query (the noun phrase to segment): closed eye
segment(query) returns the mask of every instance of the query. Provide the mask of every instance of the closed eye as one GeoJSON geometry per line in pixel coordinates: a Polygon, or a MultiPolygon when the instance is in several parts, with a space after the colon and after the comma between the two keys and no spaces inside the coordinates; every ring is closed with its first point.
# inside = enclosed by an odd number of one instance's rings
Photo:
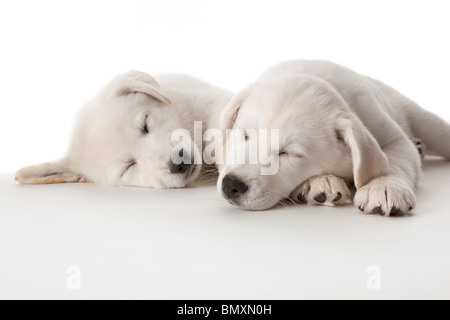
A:
{"type": "Polygon", "coordinates": [[[148,115],[146,115],[144,121],[144,122],[141,128],[142,133],[145,135],[149,134],[148,117],[148,115]]]}
{"type": "Polygon", "coordinates": [[[289,157],[304,158],[304,154],[297,152],[289,152],[285,150],[280,150],[279,155],[281,157],[289,157]]]}
{"type": "Polygon", "coordinates": [[[126,166],[120,177],[122,178],[125,174],[126,173],[137,164],[137,161],[135,160],[131,160],[126,163],[126,166]]]}

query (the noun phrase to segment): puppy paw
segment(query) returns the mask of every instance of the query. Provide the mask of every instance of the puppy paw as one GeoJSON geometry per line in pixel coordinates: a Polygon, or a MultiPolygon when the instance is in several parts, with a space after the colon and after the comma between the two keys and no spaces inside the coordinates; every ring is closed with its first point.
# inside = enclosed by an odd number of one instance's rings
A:
{"type": "Polygon", "coordinates": [[[332,206],[343,205],[351,203],[351,193],[346,183],[343,179],[330,175],[322,175],[313,177],[304,182],[291,193],[291,198],[298,203],[313,205],[319,205],[332,206]]]}
{"type": "Polygon", "coordinates": [[[415,205],[415,196],[412,188],[403,180],[395,177],[380,177],[373,180],[356,192],[354,200],[355,206],[365,213],[370,214],[370,213],[379,214],[385,216],[396,216],[408,213],[412,211],[415,205]]]}
{"type": "Polygon", "coordinates": [[[426,147],[419,138],[414,138],[410,140],[412,141],[412,142],[415,146],[419,154],[421,159],[423,160],[425,157],[426,151],[426,147]]]}

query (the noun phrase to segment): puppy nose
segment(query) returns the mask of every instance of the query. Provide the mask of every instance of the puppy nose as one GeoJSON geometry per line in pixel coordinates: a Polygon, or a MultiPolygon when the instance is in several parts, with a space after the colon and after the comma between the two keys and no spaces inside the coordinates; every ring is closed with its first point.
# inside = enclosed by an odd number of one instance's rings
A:
{"type": "Polygon", "coordinates": [[[169,166],[170,172],[173,174],[183,174],[187,172],[191,167],[193,165],[189,164],[182,163],[180,164],[175,164],[172,162],[169,166]]]}
{"type": "Polygon", "coordinates": [[[227,198],[231,200],[235,200],[239,198],[248,191],[248,186],[242,181],[236,177],[232,175],[226,175],[223,180],[222,183],[222,189],[223,193],[227,198]]]}
{"type": "Polygon", "coordinates": [[[182,160],[183,161],[179,164],[176,164],[171,161],[170,161],[169,165],[169,169],[172,174],[183,174],[187,172],[192,166],[192,164],[185,163],[185,162],[189,162],[187,158],[188,158],[186,154],[182,148],[179,152],[178,150],[179,156],[182,160]]]}

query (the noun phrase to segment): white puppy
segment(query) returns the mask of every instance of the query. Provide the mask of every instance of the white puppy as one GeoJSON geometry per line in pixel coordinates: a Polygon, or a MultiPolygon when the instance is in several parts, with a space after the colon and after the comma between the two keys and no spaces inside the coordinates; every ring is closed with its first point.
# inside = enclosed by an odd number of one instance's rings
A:
{"type": "MultiPolygon", "coordinates": [[[[324,61],[291,61],[276,66],[263,73],[258,80],[236,96],[225,109],[222,115],[222,129],[280,129],[280,150],[271,149],[273,162],[279,157],[279,169],[277,174],[269,176],[260,174],[261,165],[226,165],[222,167],[218,183],[219,192],[232,204],[244,209],[257,210],[270,208],[289,196],[299,202],[332,205],[349,202],[350,192],[341,177],[348,182],[353,181],[357,190],[354,201],[356,206],[366,213],[377,213],[388,216],[411,211],[415,204],[414,190],[420,175],[420,156],[423,152],[422,143],[436,153],[450,160],[450,126],[440,118],[424,110],[412,101],[393,89],[376,80],[358,74],[346,68],[324,61]],[[300,181],[306,181],[297,188],[300,181]]],[[[245,143],[251,143],[252,137],[247,137],[245,143]]]]}
{"type": "Polygon", "coordinates": [[[175,144],[171,140],[172,133],[178,129],[186,129],[192,133],[195,121],[202,121],[204,127],[218,127],[219,114],[230,99],[232,94],[197,79],[183,75],[160,75],[155,79],[149,75],[138,71],[132,71],[115,78],[92,100],[81,110],[73,135],[72,141],[67,156],[62,160],[24,168],[16,174],[16,180],[25,184],[37,184],[91,181],[110,186],[134,186],[160,188],[181,188],[195,179],[199,173],[201,165],[193,165],[194,156],[201,156],[201,146],[185,142],[175,144]],[[177,157],[184,161],[176,165],[172,159],[177,157]]]}

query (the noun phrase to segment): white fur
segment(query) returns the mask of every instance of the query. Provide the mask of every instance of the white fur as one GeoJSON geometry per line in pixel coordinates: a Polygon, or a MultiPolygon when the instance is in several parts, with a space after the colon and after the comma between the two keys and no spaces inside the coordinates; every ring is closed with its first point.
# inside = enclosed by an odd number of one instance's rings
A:
{"type": "MultiPolygon", "coordinates": [[[[177,129],[184,129],[193,132],[194,121],[202,121],[205,129],[218,126],[219,114],[231,97],[229,93],[190,76],[169,74],[157,76],[156,79],[147,74],[137,71],[132,71],[116,77],[94,98],[80,112],[67,156],[59,161],[24,168],[17,173],[16,180],[22,183],[31,184],[91,181],[109,186],[132,186],[162,188],[177,188],[185,186],[197,177],[201,166],[197,166],[187,174],[174,174],[169,171],[174,144],[171,140],[172,132],[177,129]],[[149,133],[145,134],[142,130],[147,119],[149,133]],[[137,162],[125,172],[131,161],[137,162]]],[[[191,159],[202,154],[202,147],[193,144],[191,159]]]]}
{"type": "MultiPolygon", "coordinates": [[[[255,82],[236,96],[222,113],[222,129],[280,129],[281,149],[289,154],[280,157],[280,169],[277,175],[269,176],[259,175],[259,165],[226,165],[221,168],[218,184],[219,192],[225,197],[222,191],[222,180],[228,173],[248,184],[248,191],[232,204],[245,209],[258,210],[271,208],[294,191],[293,197],[302,189],[299,183],[313,176],[330,175],[344,178],[347,182],[354,181],[357,189],[354,203],[366,213],[377,212],[387,215],[400,211],[404,213],[410,211],[415,201],[413,190],[416,186],[420,175],[420,156],[412,140],[418,138],[433,152],[450,159],[450,126],[438,117],[426,111],[398,92],[382,83],[330,62],[297,60],[280,64],[263,73],[255,82]]],[[[348,190],[341,187],[342,194],[348,190]]]]}

